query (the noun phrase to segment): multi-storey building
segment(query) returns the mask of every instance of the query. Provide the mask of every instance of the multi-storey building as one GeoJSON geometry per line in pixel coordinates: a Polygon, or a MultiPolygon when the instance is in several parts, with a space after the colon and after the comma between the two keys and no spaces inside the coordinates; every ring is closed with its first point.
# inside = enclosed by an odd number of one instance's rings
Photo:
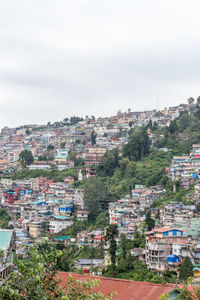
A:
{"type": "MultiPolygon", "coordinates": [[[[187,243],[187,237],[183,236],[184,230],[174,229],[170,228],[166,228],[160,227],[162,228],[157,228],[152,230],[148,232],[146,232],[146,263],[149,269],[152,269],[161,272],[165,270],[168,265],[168,264],[167,260],[169,255],[172,255],[173,251],[173,245],[176,244],[183,244],[183,245],[187,243]]],[[[180,258],[174,256],[175,262],[175,263],[180,261],[180,258]]]]}

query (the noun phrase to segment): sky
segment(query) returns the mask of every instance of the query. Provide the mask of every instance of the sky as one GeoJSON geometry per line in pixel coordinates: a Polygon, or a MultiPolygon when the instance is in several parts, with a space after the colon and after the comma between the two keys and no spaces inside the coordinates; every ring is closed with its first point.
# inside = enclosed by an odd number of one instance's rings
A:
{"type": "Polygon", "coordinates": [[[120,109],[125,112],[129,108],[134,111],[149,109],[159,109],[170,106],[186,103],[190,96],[197,98],[200,94],[200,20],[199,16],[200,0],[26,0],[0,0],[0,127],[7,126],[11,127],[26,124],[43,124],[60,120],[73,115],[87,116],[85,115],[106,116],[114,115],[120,109]]]}

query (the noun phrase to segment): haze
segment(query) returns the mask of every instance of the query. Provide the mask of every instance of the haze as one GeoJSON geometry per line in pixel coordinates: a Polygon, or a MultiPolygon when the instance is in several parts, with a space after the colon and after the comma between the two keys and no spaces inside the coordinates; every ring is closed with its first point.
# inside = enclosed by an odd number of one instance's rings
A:
{"type": "Polygon", "coordinates": [[[0,127],[34,123],[45,123],[52,121],[61,120],[72,115],[86,115],[105,116],[114,115],[118,109],[125,110],[129,108],[133,110],[155,109],[186,102],[189,96],[196,97],[200,95],[200,20],[199,16],[200,4],[199,0],[124,0],[24,0],[0,0],[0,127]]]}

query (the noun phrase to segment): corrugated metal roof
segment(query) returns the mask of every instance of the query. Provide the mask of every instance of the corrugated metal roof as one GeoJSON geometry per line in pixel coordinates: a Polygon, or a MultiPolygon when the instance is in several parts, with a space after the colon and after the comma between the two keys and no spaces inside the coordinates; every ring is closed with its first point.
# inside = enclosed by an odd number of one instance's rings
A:
{"type": "MultiPolygon", "coordinates": [[[[172,284],[159,284],[147,282],[140,282],[128,280],[112,278],[108,278],[99,276],[95,276],[75,274],[71,274],[74,280],[79,280],[83,281],[94,280],[100,280],[100,285],[94,289],[97,291],[101,291],[104,295],[114,292],[118,294],[114,296],[113,300],[158,300],[162,294],[171,292],[176,286],[172,284]]],[[[60,286],[64,286],[67,281],[69,277],[69,273],[63,272],[59,272],[58,275],[61,280],[60,286]]]]}

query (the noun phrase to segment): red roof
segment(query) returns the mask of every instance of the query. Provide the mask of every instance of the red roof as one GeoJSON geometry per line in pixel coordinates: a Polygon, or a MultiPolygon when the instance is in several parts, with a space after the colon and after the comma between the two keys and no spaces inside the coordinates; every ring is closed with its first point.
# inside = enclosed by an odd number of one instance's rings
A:
{"type": "MultiPolygon", "coordinates": [[[[168,293],[174,289],[176,285],[170,284],[161,284],[146,282],[140,282],[128,280],[112,278],[108,278],[99,276],[84,275],[78,274],[71,274],[74,280],[79,280],[83,281],[94,280],[100,280],[100,285],[94,289],[97,291],[101,291],[105,295],[114,292],[118,293],[114,296],[113,300],[158,300],[161,295],[165,293],[168,293]]],[[[58,272],[58,276],[61,280],[60,286],[64,286],[67,281],[69,277],[69,273],[63,272],[58,272]]]]}

